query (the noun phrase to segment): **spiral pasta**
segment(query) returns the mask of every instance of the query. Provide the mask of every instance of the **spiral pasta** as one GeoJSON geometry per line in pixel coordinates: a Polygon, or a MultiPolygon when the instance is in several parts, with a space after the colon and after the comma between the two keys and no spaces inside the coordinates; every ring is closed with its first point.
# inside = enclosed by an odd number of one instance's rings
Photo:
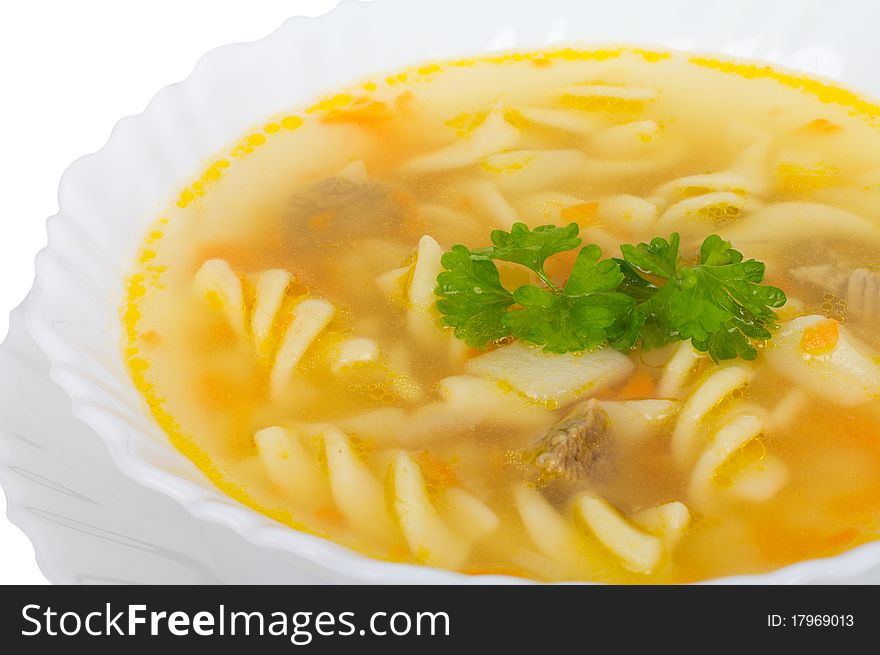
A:
{"type": "MultiPolygon", "coordinates": [[[[208,260],[200,268],[193,280],[193,292],[204,298],[210,306],[220,311],[239,336],[245,337],[249,331],[256,352],[270,361],[269,386],[273,399],[283,398],[287,392],[290,381],[307,351],[327,329],[336,314],[335,306],[325,300],[305,297],[292,299],[288,292],[295,278],[287,271],[272,269],[257,275],[251,306],[251,314],[247,316],[244,287],[241,281],[224,260],[208,260]],[[279,331],[279,324],[285,326],[279,331]]],[[[379,377],[383,378],[392,393],[402,398],[416,398],[422,391],[408,372],[389,366],[376,341],[365,337],[352,336],[340,340],[332,351],[332,359],[327,363],[337,375],[361,367],[372,366],[379,377]]],[[[439,265],[436,243],[427,236],[420,250],[423,254],[421,267],[416,262],[417,273],[410,276],[418,286],[408,288],[414,312],[426,314],[430,306],[425,305],[424,292],[428,285],[427,280],[439,265]]]]}
{"type": "Polygon", "coordinates": [[[514,147],[520,139],[520,132],[506,120],[504,107],[497,105],[488,114],[484,121],[468,136],[460,138],[451,144],[431,153],[427,153],[409,161],[404,168],[409,172],[417,173],[436,172],[463,167],[475,164],[483,157],[514,147]]]}
{"type": "Polygon", "coordinates": [[[735,365],[726,367],[714,372],[701,383],[685,402],[671,436],[671,449],[674,460],[681,466],[686,466],[692,462],[700,445],[699,440],[701,436],[701,424],[711,411],[734,392],[747,384],[752,374],[751,370],[744,367],[735,365]]]}
{"type": "MultiPolygon", "coordinates": [[[[241,280],[224,260],[213,259],[205,261],[195,274],[192,286],[195,293],[205,299],[212,306],[222,311],[228,322],[238,335],[243,336],[250,330],[257,351],[264,356],[270,354],[271,348],[270,338],[289,287],[293,279],[288,272],[277,269],[265,271],[257,278],[252,312],[249,321],[246,315],[243,285],[241,280]]],[[[277,397],[285,391],[287,382],[308,348],[326,327],[334,316],[335,308],[328,301],[317,299],[304,299],[297,303],[293,310],[293,318],[282,335],[274,357],[270,377],[270,384],[273,395],[277,397]]]]}
{"type": "Polygon", "coordinates": [[[627,518],[601,497],[587,491],[579,495],[572,501],[572,519],[567,519],[545,499],[539,491],[520,486],[514,493],[521,520],[532,541],[540,552],[563,565],[569,571],[589,572],[594,575],[607,563],[609,555],[617,565],[635,573],[644,575],[652,573],[675,546],[686,531],[690,520],[690,514],[683,503],[669,503],[636,513],[627,518]]]}
{"type": "Polygon", "coordinates": [[[312,449],[311,444],[306,441],[300,431],[279,426],[271,426],[255,432],[254,439],[262,464],[271,482],[300,507],[313,512],[328,503],[330,495],[326,479],[317,462],[316,454],[312,449]]]}
{"type": "Polygon", "coordinates": [[[475,496],[457,487],[448,487],[437,503],[433,500],[420,466],[406,450],[394,453],[388,468],[386,486],[377,471],[366,463],[349,435],[334,426],[305,424],[296,428],[273,426],[258,431],[254,436],[262,465],[274,485],[301,508],[313,512],[331,505],[337,509],[348,525],[360,535],[390,547],[401,542],[405,543],[417,559],[429,565],[456,568],[463,566],[473,545],[496,530],[500,522],[492,510],[475,496]]]}

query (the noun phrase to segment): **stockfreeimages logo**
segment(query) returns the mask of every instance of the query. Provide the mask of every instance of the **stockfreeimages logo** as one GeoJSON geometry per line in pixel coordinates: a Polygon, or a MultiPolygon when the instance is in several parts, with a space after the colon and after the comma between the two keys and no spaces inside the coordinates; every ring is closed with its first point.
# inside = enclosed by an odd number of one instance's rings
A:
{"type": "Polygon", "coordinates": [[[120,610],[107,602],[102,609],[89,612],[63,611],[35,604],[24,605],[22,615],[25,626],[20,633],[23,637],[73,637],[81,635],[93,636],[142,637],[170,636],[177,637],[209,637],[242,636],[288,638],[293,645],[309,645],[315,637],[379,636],[450,636],[450,616],[445,612],[383,612],[373,612],[362,627],[358,628],[355,612],[301,611],[294,612],[230,611],[222,604],[215,611],[153,611],[143,604],[129,604],[120,610]]]}

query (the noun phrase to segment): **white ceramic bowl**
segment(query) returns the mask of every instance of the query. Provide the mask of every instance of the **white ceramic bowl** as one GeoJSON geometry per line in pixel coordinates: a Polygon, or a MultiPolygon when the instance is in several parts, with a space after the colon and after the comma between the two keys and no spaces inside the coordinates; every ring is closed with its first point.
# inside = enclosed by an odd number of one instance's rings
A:
{"type": "MultiPolygon", "coordinates": [[[[478,54],[499,49],[538,49],[564,43],[649,45],[759,59],[835,80],[870,95],[880,96],[880,74],[876,69],[873,28],[880,23],[880,3],[854,0],[742,0],[721,2],[685,0],[541,0],[447,0],[441,1],[385,0],[367,4],[350,0],[320,19],[293,18],[264,40],[222,47],[205,55],[187,80],[163,89],[140,115],[121,120],[103,150],[74,162],[60,184],[60,213],[48,221],[49,245],[37,258],[37,275],[26,317],[28,331],[48,358],[51,377],[71,397],[73,414],[104,440],[116,467],[128,477],[175,500],[187,510],[206,543],[214,566],[211,581],[447,583],[512,582],[516,579],[491,576],[470,577],[443,570],[371,560],[325,540],[291,530],[239,504],[218,491],[171,443],[145,412],[122,364],[119,312],[123,281],[145,228],[215,152],[221,151],[263,118],[300,106],[314,97],[371,74],[403,68],[423,60],[478,54]]],[[[879,541],[826,560],[802,562],[765,575],[730,578],[724,582],[852,582],[876,580],[880,574],[879,541]]],[[[198,567],[198,554],[188,554],[189,565],[198,567]]]]}

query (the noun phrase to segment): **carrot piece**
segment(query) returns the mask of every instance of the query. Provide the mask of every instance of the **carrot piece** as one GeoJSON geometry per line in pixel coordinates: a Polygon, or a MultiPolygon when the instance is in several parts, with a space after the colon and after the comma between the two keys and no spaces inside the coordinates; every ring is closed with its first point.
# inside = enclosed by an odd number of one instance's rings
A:
{"type": "Polygon", "coordinates": [[[409,111],[414,98],[414,94],[411,91],[407,90],[399,94],[395,99],[395,108],[401,113],[405,113],[409,111]]]}
{"type": "Polygon", "coordinates": [[[153,330],[146,330],[140,334],[140,338],[142,342],[146,345],[151,347],[155,347],[161,344],[162,340],[161,336],[157,332],[153,330]]]}
{"type": "Polygon", "coordinates": [[[458,482],[458,477],[453,469],[449,464],[430,452],[425,450],[414,453],[414,458],[420,466],[427,483],[435,486],[440,489],[444,489],[458,482]]]}
{"type": "Polygon", "coordinates": [[[367,127],[395,118],[396,113],[383,102],[379,101],[364,102],[359,101],[349,108],[333,109],[322,116],[320,122],[327,124],[354,124],[367,127]]]}
{"type": "Polygon", "coordinates": [[[226,320],[214,320],[203,330],[197,331],[192,335],[193,341],[193,346],[205,350],[225,349],[232,346],[237,343],[239,337],[226,320]]]}
{"type": "Polygon", "coordinates": [[[393,544],[388,551],[388,556],[391,561],[396,561],[400,562],[409,561],[411,557],[410,551],[406,547],[399,544],[393,544]]]}
{"type": "Polygon", "coordinates": [[[828,547],[836,549],[846,546],[857,540],[861,534],[857,528],[851,527],[843,530],[829,537],[826,542],[828,547]]]}
{"type": "Polygon", "coordinates": [[[624,386],[622,386],[614,397],[619,400],[646,399],[654,397],[655,389],[653,378],[646,372],[638,372],[629,378],[624,386]]]}
{"type": "Polygon", "coordinates": [[[580,251],[578,248],[573,250],[567,251],[555,255],[546,261],[545,266],[545,271],[554,282],[562,287],[570,275],[577,257],[580,251]]]}
{"type": "Polygon", "coordinates": [[[468,347],[463,352],[462,358],[466,361],[484,353],[485,351],[481,349],[468,347]]]}
{"type": "Polygon", "coordinates": [[[332,226],[335,220],[335,213],[330,210],[320,212],[313,215],[308,219],[308,226],[314,230],[322,230],[332,226]]]}
{"type": "Polygon", "coordinates": [[[817,134],[835,134],[841,132],[844,127],[825,118],[818,118],[804,125],[801,129],[805,132],[817,134]]]}
{"type": "Polygon", "coordinates": [[[832,351],[837,344],[839,337],[839,323],[834,319],[828,318],[817,322],[805,329],[802,336],[800,344],[801,350],[806,353],[812,355],[819,355],[826,354],[832,351]]]}
{"type": "Polygon", "coordinates": [[[499,575],[523,578],[529,578],[530,576],[526,570],[513,566],[497,565],[499,566],[475,567],[461,571],[465,574],[473,576],[484,575],[499,575]]]}
{"type": "Polygon", "coordinates": [[[587,202],[563,208],[560,212],[560,215],[563,220],[569,222],[575,222],[582,226],[592,223],[596,221],[599,204],[598,202],[587,202]]]}
{"type": "Polygon", "coordinates": [[[342,525],[345,521],[345,520],[341,512],[333,505],[327,505],[317,509],[315,513],[316,518],[321,521],[329,524],[342,525]]]}

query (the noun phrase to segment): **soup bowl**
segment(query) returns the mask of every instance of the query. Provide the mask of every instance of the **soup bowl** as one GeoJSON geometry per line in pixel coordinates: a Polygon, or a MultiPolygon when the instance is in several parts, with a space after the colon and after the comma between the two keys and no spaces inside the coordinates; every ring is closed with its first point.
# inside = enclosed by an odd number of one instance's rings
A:
{"type": "MultiPolygon", "coordinates": [[[[48,220],[49,245],[36,258],[36,279],[26,314],[26,330],[48,359],[50,377],[69,396],[73,414],[101,439],[112,459],[112,466],[135,482],[175,501],[187,514],[167,519],[165,529],[137,525],[138,515],[147,513],[136,501],[129,509],[129,534],[118,538],[144,539],[133,547],[148,548],[145,530],[190,530],[198,534],[199,544],[180,544],[155,556],[174,559],[178,567],[193,574],[176,580],[235,582],[512,583],[521,579],[503,576],[473,576],[433,568],[373,560],[326,540],[289,528],[226,497],[170,441],[149,415],[122,362],[120,312],[125,280],[144,231],[169,199],[176,198],[209,158],[265,118],[368,75],[390,72],[427,60],[469,56],[512,49],[537,50],[570,44],[586,47],[613,43],[711,53],[766,61],[776,66],[830,79],[867,95],[880,95],[880,76],[873,65],[873,42],[867,26],[880,22],[880,9],[875,3],[743,0],[742,2],[545,0],[347,1],[321,19],[292,18],[262,41],[224,46],[205,55],[186,80],[161,90],[142,114],[120,120],[103,150],[76,161],[60,181],[60,213],[48,220]]],[[[880,542],[870,543],[829,559],[805,561],[762,575],[739,576],[714,581],[735,583],[819,583],[880,581],[880,542]]],[[[144,582],[170,581],[168,571],[144,582]]],[[[151,516],[151,526],[162,525],[161,516],[151,516]]]]}

